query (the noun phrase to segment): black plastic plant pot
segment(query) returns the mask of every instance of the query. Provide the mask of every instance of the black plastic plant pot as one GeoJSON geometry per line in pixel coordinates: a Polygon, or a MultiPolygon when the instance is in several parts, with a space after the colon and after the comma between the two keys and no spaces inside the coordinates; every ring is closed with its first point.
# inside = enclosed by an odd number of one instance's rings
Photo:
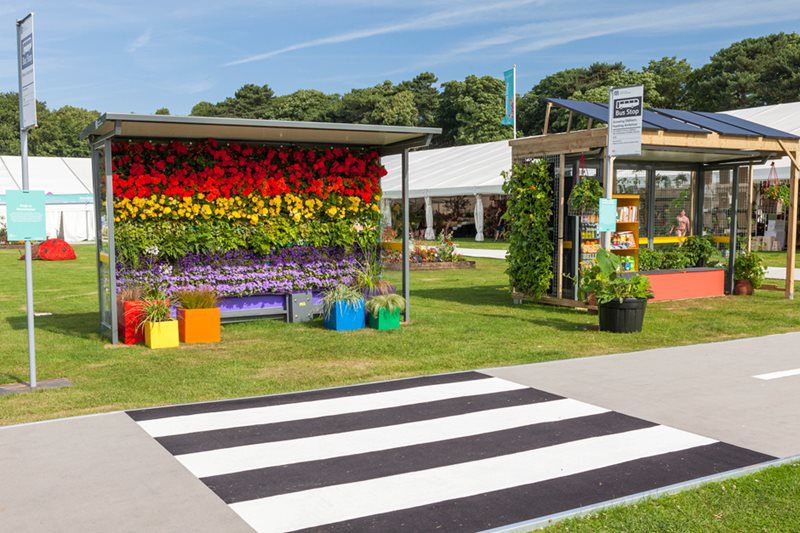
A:
{"type": "Polygon", "coordinates": [[[647,303],[647,299],[638,299],[631,298],[625,299],[621,302],[617,299],[599,305],[599,330],[604,331],[618,333],[628,333],[641,332],[647,303]]]}

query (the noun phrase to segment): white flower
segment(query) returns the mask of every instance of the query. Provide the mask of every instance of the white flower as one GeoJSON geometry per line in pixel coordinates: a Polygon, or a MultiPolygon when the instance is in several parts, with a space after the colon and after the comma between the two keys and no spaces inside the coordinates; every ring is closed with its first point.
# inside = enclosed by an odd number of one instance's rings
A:
{"type": "Polygon", "coordinates": [[[153,245],[146,248],[144,249],[145,253],[149,255],[156,256],[159,254],[159,249],[157,246],[153,245]]]}

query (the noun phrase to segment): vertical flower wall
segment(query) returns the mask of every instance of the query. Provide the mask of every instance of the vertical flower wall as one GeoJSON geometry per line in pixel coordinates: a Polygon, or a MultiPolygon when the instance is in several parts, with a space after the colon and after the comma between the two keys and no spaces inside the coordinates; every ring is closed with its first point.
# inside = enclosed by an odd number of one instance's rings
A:
{"type": "Polygon", "coordinates": [[[156,285],[168,290],[189,286],[212,286],[225,296],[322,289],[355,278],[359,256],[378,245],[380,216],[380,178],[386,174],[376,151],[341,148],[286,147],[217,142],[212,139],[194,142],[173,141],[167,142],[143,141],[114,142],[112,149],[114,209],[119,287],[124,288],[133,284],[156,285]]]}

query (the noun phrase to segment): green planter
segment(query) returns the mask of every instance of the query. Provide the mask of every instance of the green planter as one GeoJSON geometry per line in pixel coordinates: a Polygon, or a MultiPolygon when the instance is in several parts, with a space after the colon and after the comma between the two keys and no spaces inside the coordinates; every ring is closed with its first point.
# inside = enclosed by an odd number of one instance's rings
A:
{"type": "Polygon", "coordinates": [[[368,313],[368,327],[379,330],[383,330],[400,329],[400,308],[392,312],[385,309],[381,309],[377,316],[370,313],[368,313]]]}

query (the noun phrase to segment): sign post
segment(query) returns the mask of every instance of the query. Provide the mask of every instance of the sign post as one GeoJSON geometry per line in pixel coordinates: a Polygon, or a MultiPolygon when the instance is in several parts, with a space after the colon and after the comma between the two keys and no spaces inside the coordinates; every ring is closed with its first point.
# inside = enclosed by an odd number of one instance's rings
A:
{"type": "MultiPolygon", "coordinates": [[[[606,199],[611,199],[613,195],[614,169],[614,161],[617,156],[634,155],[641,155],[643,103],[643,86],[609,88],[608,113],[608,138],[605,161],[605,177],[604,182],[606,199]]],[[[611,240],[611,232],[603,232],[602,247],[608,250],[611,240]]]]}
{"type": "MultiPolygon", "coordinates": [[[[20,144],[22,185],[22,194],[29,193],[28,156],[28,131],[37,125],[33,41],[33,13],[29,13],[27,16],[17,21],[17,34],[19,81],[20,144]]],[[[30,373],[29,385],[32,389],[37,386],[34,322],[31,239],[37,237],[43,241],[43,234],[29,236],[25,238],[26,301],[27,311],[28,345],[30,373]]],[[[16,212],[17,224],[22,223],[22,234],[33,228],[36,211],[33,202],[28,202],[26,210],[16,212]]],[[[14,213],[9,204],[8,231],[10,240],[12,235],[12,217],[14,213]]],[[[43,194],[41,200],[42,214],[44,211],[43,194]]],[[[45,219],[42,215],[42,226],[45,219]]]]}

